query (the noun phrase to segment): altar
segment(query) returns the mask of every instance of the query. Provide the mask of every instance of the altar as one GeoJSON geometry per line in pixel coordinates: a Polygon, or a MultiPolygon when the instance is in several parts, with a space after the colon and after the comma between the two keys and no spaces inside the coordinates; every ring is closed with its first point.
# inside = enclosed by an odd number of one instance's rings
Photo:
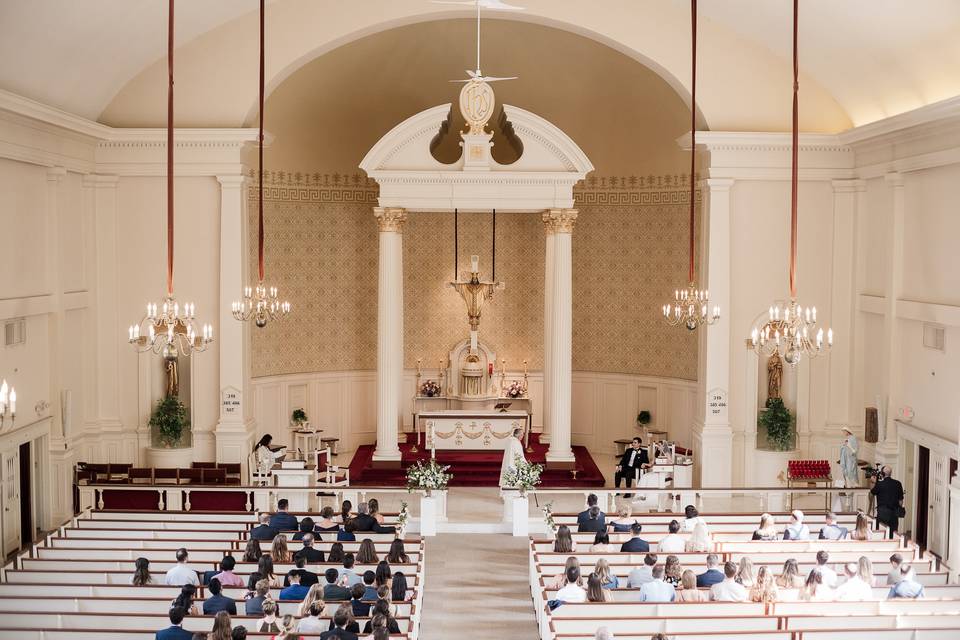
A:
{"type": "Polygon", "coordinates": [[[420,413],[420,417],[423,422],[427,448],[432,451],[437,449],[502,450],[515,429],[522,429],[526,432],[528,425],[529,413],[521,411],[466,411],[448,410],[444,411],[420,413]]]}

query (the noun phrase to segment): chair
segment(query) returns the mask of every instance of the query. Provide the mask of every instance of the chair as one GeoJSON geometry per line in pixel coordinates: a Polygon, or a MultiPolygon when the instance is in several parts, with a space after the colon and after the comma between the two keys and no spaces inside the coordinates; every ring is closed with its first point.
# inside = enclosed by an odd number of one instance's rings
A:
{"type": "Polygon", "coordinates": [[[226,470],[219,468],[201,468],[201,482],[204,484],[226,484],[226,470]]]}
{"type": "Polygon", "coordinates": [[[177,476],[178,476],[179,469],[173,469],[157,468],[153,470],[153,481],[159,484],[177,484],[178,482],[177,476]]]}

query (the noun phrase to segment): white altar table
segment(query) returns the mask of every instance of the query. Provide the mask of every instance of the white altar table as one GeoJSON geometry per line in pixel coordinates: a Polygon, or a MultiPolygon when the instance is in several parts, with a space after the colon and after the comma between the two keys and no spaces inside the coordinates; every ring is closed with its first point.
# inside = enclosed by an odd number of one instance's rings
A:
{"type": "Polygon", "coordinates": [[[419,414],[419,418],[423,421],[426,438],[426,444],[429,449],[503,450],[507,440],[517,428],[526,430],[529,417],[528,412],[518,411],[450,411],[424,412],[419,414]]]}

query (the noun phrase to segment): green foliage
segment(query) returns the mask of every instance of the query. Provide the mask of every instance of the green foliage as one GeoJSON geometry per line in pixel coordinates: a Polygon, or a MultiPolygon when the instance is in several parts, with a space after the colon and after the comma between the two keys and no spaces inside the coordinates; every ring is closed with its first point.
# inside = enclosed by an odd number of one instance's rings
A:
{"type": "Polygon", "coordinates": [[[783,451],[792,449],[795,433],[795,418],[786,407],[781,398],[769,398],[766,404],[766,410],[761,412],[758,418],[758,425],[766,430],[768,442],[774,450],[783,451]]]}
{"type": "Polygon", "coordinates": [[[302,408],[296,408],[292,413],[291,419],[294,424],[301,425],[308,420],[307,416],[305,412],[302,408]]]}
{"type": "Polygon", "coordinates": [[[434,490],[447,490],[447,485],[454,475],[446,473],[450,466],[441,465],[431,458],[425,463],[419,460],[407,469],[407,488],[409,492],[416,490],[423,490],[429,493],[434,490]]]}
{"type": "Polygon", "coordinates": [[[650,412],[646,410],[639,411],[637,418],[637,422],[641,425],[648,425],[651,421],[651,416],[650,412]]]}
{"type": "Polygon", "coordinates": [[[178,397],[171,395],[159,400],[149,422],[150,426],[155,429],[161,443],[168,447],[175,447],[180,444],[185,430],[189,428],[190,422],[186,407],[180,401],[178,397]]]}

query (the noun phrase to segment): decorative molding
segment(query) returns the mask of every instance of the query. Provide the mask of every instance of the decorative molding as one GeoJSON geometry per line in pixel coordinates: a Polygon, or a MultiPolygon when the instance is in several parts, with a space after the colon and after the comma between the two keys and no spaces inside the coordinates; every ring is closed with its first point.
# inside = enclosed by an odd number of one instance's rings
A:
{"type": "Polygon", "coordinates": [[[401,208],[390,208],[376,207],[374,210],[374,215],[377,221],[380,233],[388,232],[401,233],[403,225],[407,218],[405,209],[401,208]]]}

